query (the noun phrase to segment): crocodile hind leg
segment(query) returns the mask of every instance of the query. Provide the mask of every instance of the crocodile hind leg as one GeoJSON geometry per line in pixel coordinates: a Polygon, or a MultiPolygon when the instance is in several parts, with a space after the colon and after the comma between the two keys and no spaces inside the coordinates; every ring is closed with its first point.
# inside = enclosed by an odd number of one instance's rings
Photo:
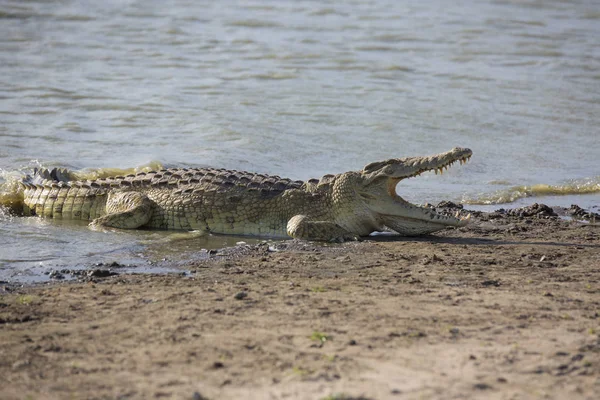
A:
{"type": "Polygon", "coordinates": [[[359,240],[358,235],[351,233],[333,222],[325,221],[313,221],[304,215],[296,215],[289,220],[287,226],[287,234],[292,237],[298,239],[323,241],[340,242],[351,240],[359,240]]]}
{"type": "Polygon", "coordinates": [[[124,229],[134,229],[142,226],[148,223],[152,215],[153,203],[149,198],[142,194],[137,192],[116,192],[109,194],[106,205],[106,214],[101,217],[94,219],[90,224],[91,227],[108,227],[124,229]]]}

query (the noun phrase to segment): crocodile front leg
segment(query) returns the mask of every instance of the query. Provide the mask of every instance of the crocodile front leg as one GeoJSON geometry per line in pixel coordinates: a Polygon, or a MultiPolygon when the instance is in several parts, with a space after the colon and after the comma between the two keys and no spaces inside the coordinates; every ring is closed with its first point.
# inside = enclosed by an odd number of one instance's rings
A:
{"type": "Polygon", "coordinates": [[[152,215],[153,203],[149,198],[142,194],[137,192],[117,192],[109,194],[106,205],[106,215],[95,219],[90,224],[91,227],[108,227],[124,229],[134,229],[142,226],[148,223],[152,215]]]}
{"type": "Polygon", "coordinates": [[[292,237],[297,239],[322,241],[341,242],[352,240],[359,240],[358,235],[348,231],[333,222],[327,221],[312,221],[305,215],[296,215],[289,220],[287,226],[287,234],[292,237]]]}

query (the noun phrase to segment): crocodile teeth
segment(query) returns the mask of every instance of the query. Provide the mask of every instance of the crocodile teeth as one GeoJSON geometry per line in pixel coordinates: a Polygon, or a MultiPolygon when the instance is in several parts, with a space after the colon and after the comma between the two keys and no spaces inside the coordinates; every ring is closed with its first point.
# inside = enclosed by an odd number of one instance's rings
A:
{"type": "Polygon", "coordinates": [[[469,221],[471,218],[471,213],[468,214],[468,215],[464,217],[460,217],[460,220],[463,221],[469,221]]]}
{"type": "Polygon", "coordinates": [[[460,211],[456,211],[454,215],[455,218],[460,218],[460,211]]]}

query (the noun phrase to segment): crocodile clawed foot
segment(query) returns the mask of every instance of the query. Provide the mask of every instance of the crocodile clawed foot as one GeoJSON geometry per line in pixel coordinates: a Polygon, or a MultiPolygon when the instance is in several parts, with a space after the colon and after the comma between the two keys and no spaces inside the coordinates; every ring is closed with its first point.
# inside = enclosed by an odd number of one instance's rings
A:
{"type": "Polygon", "coordinates": [[[106,225],[102,223],[101,218],[97,218],[88,224],[89,229],[99,232],[115,232],[119,230],[117,229],[106,225]]]}

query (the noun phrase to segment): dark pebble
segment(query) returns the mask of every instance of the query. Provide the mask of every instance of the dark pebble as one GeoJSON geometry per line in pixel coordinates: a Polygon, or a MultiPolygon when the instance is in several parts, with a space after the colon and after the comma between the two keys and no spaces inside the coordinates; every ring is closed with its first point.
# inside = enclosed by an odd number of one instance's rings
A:
{"type": "Polygon", "coordinates": [[[225,367],[223,363],[219,361],[217,361],[213,363],[212,368],[215,369],[221,369],[225,367]]]}
{"type": "Polygon", "coordinates": [[[577,354],[575,355],[570,359],[575,362],[575,361],[579,361],[583,359],[584,357],[584,355],[582,354],[577,354]]]}
{"type": "Polygon", "coordinates": [[[94,269],[96,270],[88,271],[87,276],[90,277],[107,277],[111,276],[118,275],[117,273],[109,270],[103,269],[94,269]]]}
{"type": "Polygon", "coordinates": [[[244,291],[241,291],[234,295],[234,298],[237,300],[241,300],[245,299],[248,295],[248,293],[244,291]]]}
{"type": "Polygon", "coordinates": [[[485,383],[478,383],[473,386],[473,388],[479,390],[488,390],[492,388],[491,386],[485,383]]]}
{"type": "Polygon", "coordinates": [[[52,271],[49,275],[50,278],[53,279],[61,280],[65,278],[65,276],[61,273],[58,271],[52,271]]]}
{"type": "Polygon", "coordinates": [[[502,284],[497,280],[486,280],[481,283],[481,284],[486,287],[491,286],[499,287],[502,284]]]}
{"type": "Polygon", "coordinates": [[[463,209],[463,205],[462,204],[458,204],[450,201],[442,201],[435,207],[440,208],[454,208],[463,209]]]}

